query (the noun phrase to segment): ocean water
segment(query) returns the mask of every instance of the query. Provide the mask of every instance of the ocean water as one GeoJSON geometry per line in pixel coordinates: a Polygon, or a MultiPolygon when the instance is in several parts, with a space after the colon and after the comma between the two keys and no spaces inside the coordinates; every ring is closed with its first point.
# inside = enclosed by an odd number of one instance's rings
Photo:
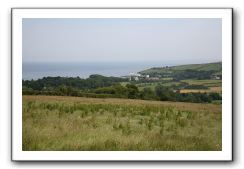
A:
{"type": "Polygon", "coordinates": [[[22,79],[25,80],[29,80],[34,79],[34,80],[49,76],[73,77],[77,77],[78,76],[82,78],[87,78],[92,74],[98,74],[106,76],[111,76],[118,77],[128,75],[131,73],[136,73],[143,70],[154,67],[171,66],[173,66],[159,62],[90,62],[62,63],[56,62],[58,63],[23,63],[22,66],[22,79]]]}

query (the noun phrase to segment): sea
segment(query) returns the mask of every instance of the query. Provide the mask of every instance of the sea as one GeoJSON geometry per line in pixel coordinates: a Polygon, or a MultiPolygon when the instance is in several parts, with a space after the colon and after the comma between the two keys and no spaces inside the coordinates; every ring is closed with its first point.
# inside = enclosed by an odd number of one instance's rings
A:
{"type": "Polygon", "coordinates": [[[93,74],[97,74],[105,76],[109,76],[118,77],[129,75],[131,73],[136,73],[140,71],[148,69],[154,67],[156,67],[173,66],[171,65],[160,62],[44,62],[37,62],[25,62],[23,63],[22,64],[22,79],[25,80],[31,80],[31,79],[35,80],[50,76],[50,77],[54,77],[58,76],[63,77],[74,77],[87,78],[91,75],[93,74]]]}

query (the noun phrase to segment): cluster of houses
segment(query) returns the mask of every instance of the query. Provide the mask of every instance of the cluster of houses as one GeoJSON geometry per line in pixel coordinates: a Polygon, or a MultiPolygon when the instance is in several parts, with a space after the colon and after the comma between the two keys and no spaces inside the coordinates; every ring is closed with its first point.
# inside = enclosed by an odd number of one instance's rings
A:
{"type": "Polygon", "coordinates": [[[130,73],[129,75],[125,76],[122,77],[125,78],[129,79],[129,81],[133,81],[146,80],[156,81],[160,79],[157,77],[151,77],[148,75],[144,75],[137,73],[130,73]]]}
{"type": "MultiPolygon", "coordinates": [[[[137,73],[130,73],[129,75],[121,77],[124,78],[130,79],[128,80],[130,81],[136,81],[145,80],[152,81],[156,81],[160,80],[160,77],[151,77],[148,75],[144,75],[137,73]]],[[[213,76],[212,74],[211,79],[220,80],[222,79],[222,75],[216,74],[214,75],[213,76]]]]}
{"type": "Polygon", "coordinates": [[[217,74],[213,75],[212,74],[211,79],[218,80],[222,80],[222,75],[215,75],[217,74]]]}

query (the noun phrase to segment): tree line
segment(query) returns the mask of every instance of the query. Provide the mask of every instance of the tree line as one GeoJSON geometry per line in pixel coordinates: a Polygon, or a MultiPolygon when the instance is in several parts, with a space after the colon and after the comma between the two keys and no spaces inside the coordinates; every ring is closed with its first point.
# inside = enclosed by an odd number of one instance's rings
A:
{"type": "Polygon", "coordinates": [[[200,103],[207,102],[211,102],[214,100],[221,100],[222,98],[220,94],[216,93],[183,93],[175,92],[172,88],[161,85],[157,85],[153,91],[151,88],[144,88],[143,90],[139,90],[137,86],[129,83],[124,86],[119,83],[127,81],[126,79],[113,77],[106,77],[99,75],[92,75],[86,79],[76,78],[54,77],[48,77],[37,80],[31,80],[23,81],[23,89],[22,91],[24,95],[48,95],[71,96],[85,97],[104,98],[120,98],[137,99],[148,100],[169,101],[192,102],[200,103]]]}
{"type": "Polygon", "coordinates": [[[61,86],[71,87],[72,88],[81,90],[92,89],[100,87],[104,87],[113,85],[119,82],[125,82],[129,80],[127,79],[116,77],[107,77],[100,75],[94,74],[96,75],[90,75],[89,78],[85,79],[83,79],[79,77],[43,77],[42,79],[34,80],[23,80],[22,83],[23,87],[31,88],[31,89],[40,91],[44,89],[50,89],[52,90],[61,86]]]}
{"type": "Polygon", "coordinates": [[[169,69],[169,71],[159,71],[145,72],[141,72],[141,74],[146,75],[150,75],[150,77],[171,77],[175,80],[192,79],[196,79],[200,80],[207,79],[211,79],[211,76],[217,71],[209,70],[210,71],[196,70],[189,69],[183,70],[173,70],[169,69]]]}

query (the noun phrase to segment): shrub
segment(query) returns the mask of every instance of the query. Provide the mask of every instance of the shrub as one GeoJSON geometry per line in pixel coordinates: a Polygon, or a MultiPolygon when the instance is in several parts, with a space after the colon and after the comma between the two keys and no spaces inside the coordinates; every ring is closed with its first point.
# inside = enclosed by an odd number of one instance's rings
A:
{"type": "Polygon", "coordinates": [[[178,120],[178,124],[182,127],[186,127],[188,124],[188,120],[186,118],[182,117],[181,116],[178,120]]]}

